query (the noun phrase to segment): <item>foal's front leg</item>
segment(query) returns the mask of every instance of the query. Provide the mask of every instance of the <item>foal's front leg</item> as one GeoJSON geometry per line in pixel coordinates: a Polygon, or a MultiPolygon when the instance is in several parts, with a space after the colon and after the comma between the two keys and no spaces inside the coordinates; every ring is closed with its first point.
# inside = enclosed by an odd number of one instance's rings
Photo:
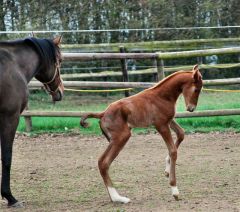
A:
{"type": "MultiPolygon", "coordinates": [[[[175,144],[177,148],[178,150],[178,148],[183,140],[184,140],[184,131],[178,123],[174,120],[172,120],[170,124],[170,128],[176,133],[177,137],[175,144]]],[[[166,176],[169,177],[170,169],[170,157],[168,154],[165,160],[166,164],[165,173],[166,176]]]]}
{"type": "Polygon", "coordinates": [[[173,197],[177,200],[179,195],[179,192],[176,183],[176,176],[175,171],[177,156],[177,150],[176,146],[173,141],[170,129],[168,125],[166,124],[167,125],[157,126],[156,127],[158,131],[162,136],[167,146],[169,152],[170,160],[170,170],[169,179],[172,192],[173,197]]]}

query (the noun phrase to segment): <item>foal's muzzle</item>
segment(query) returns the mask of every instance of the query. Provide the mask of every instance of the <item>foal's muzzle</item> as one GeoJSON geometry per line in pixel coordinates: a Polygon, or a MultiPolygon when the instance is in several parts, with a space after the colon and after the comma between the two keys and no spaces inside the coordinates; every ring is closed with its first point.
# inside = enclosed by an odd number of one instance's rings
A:
{"type": "Polygon", "coordinates": [[[187,111],[192,112],[195,110],[196,106],[192,105],[188,105],[187,107],[187,111]]]}

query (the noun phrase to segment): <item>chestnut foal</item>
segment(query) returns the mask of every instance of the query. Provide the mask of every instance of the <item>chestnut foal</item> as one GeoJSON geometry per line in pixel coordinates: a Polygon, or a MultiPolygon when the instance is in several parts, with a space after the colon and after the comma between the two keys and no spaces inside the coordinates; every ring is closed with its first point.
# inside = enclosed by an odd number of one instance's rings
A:
{"type": "Polygon", "coordinates": [[[162,136],[167,146],[169,154],[166,159],[166,166],[165,173],[169,177],[172,194],[175,199],[178,199],[179,193],[176,183],[175,169],[177,157],[177,149],[184,138],[184,131],[173,119],[175,115],[176,102],[180,94],[182,93],[184,97],[187,111],[193,112],[197,105],[198,99],[202,86],[202,77],[196,64],[191,71],[179,71],[167,77],[152,87],[137,94],[117,101],[109,105],[105,111],[101,113],[88,113],[83,116],[80,123],[82,127],[87,127],[89,124],[84,121],[88,118],[99,118],[101,130],[109,142],[109,145],[106,150],[100,158],[98,162],[100,172],[106,186],[111,199],[114,202],[128,203],[131,200],[126,197],[120,196],[114,187],[108,173],[109,168],[112,162],[116,157],[129,139],[131,135],[131,128],[138,127],[147,127],[153,125],[162,136]],[[177,139],[175,143],[174,142],[171,134],[170,127],[177,135],[177,139]]]}

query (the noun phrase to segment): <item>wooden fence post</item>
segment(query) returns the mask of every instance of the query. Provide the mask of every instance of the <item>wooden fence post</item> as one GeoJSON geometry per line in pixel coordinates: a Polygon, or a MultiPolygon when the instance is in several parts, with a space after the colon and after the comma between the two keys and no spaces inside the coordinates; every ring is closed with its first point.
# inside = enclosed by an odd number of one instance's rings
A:
{"type": "MultiPolygon", "coordinates": [[[[123,77],[123,82],[128,82],[129,80],[128,74],[127,65],[126,59],[122,59],[120,60],[121,62],[121,66],[123,77]]],[[[122,46],[119,47],[120,53],[124,53],[126,52],[124,47],[122,46]]],[[[125,97],[126,97],[130,96],[129,91],[125,91],[125,97]]]]}
{"type": "Polygon", "coordinates": [[[157,59],[157,75],[158,81],[162,80],[165,76],[164,71],[164,63],[163,59],[161,59],[157,58],[156,61],[157,59]]]}
{"type": "Polygon", "coordinates": [[[197,60],[198,65],[204,64],[203,63],[203,57],[199,56],[198,55],[197,60]]]}
{"type": "MultiPolygon", "coordinates": [[[[24,116],[25,122],[25,126],[26,132],[31,132],[32,128],[32,121],[31,116],[24,116]]],[[[25,109],[26,110],[28,111],[29,107],[28,103],[25,109]]]]}
{"type": "MultiPolygon", "coordinates": [[[[154,81],[158,82],[159,81],[158,78],[158,72],[155,73],[154,71],[153,76],[154,81]]],[[[153,60],[153,67],[156,68],[157,71],[157,60],[155,57],[153,60]]]]}

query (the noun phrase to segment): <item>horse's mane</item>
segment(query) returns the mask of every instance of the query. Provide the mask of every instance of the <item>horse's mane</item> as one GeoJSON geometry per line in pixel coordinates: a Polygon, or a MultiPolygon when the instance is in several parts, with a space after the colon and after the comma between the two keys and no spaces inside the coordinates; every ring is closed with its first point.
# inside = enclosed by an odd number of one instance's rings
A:
{"type": "Polygon", "coordinates": [[[56,58],[57,52],[56,47],[53,42],[52,40],[48,39],[39,39],[32,37],[24,40],[25,43],[31,46],[36,50],[39,55],[41,60],[41,64],[42,64],[48,68],[50,65],[56,62],[56,58]]]}
{"type": "Polygon", "coordinates": [[[190,71],[180,71],[176,72],[168,76],[162,80],[152,87],[148,89],[155,89],[155,88],[160,86],[176,76],[184,73],[193,73],[190,71]]]}
{"type": "Polygon", "coordinates": [[[19,40],[5,41],[0,41],[0,45],[6,45],[7,46],[12,45],[12,46],[24,43],[24,40],[19,39],[19,40]]]}
{"type": "Polygon", "coordinates": [[[48,69],[52,64],[56,62],[56,57],[58,53],[59,55],[60,50],[55,46],[52,40],[48,39],[38,39],[33,37],[29,37],[31,38],[22,39],[11,41],[0,41],[0,46],[7,46],[5,47],[11,46],[26,45],[30,46],[35,49],[40,58],[41,64],[41,66],[48,69]]]}

